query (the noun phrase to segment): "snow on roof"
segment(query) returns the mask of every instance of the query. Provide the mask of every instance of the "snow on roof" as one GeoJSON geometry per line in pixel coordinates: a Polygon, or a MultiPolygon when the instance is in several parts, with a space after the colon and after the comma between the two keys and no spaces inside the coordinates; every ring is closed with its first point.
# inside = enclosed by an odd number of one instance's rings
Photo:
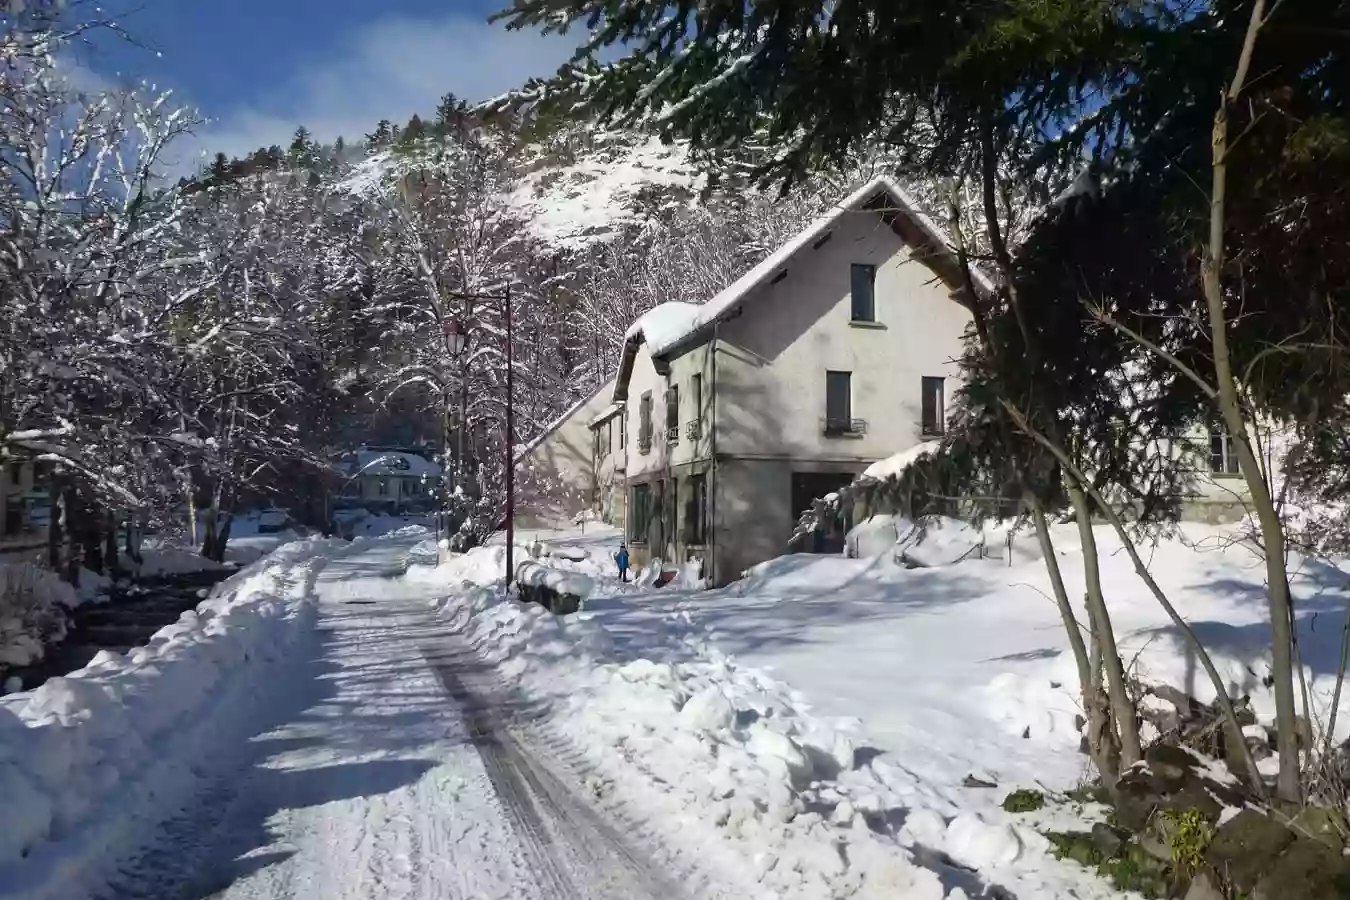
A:
{"type": "Polygon", "coordinates": [[[657,137],[629,145],[618,135],[600,135],[598,151],[580,157],[567,166],[545,166],[523,177],[522,183],[507,195],[507,202],[522,215],[532,236],[556,248],[579,249],[614,236],[620,227],[641,218],[632,204],[642,190],[654,186],[682,188],[696,194],[701,188],[703,178],[689,162],[687,147],[681,144],[665,145],[657,137]]]}
{"type": "MultiPolygon", "coordinates": [[[[693,307],[695,314],[670,312],[656,322],[647,321],[651,315],[666,306],[691,308],[689,304],[665,304],[644,315],[628,330],[627,341],[640,336],[647,344],[653,356],[659,356],[726,316],[752,291],[778,274],[798,252],[815,242],[838,223],[846,214],[864,209],[873,198],[884,192],[895,202],[894,210],[919,226],[936,246],[946,251],[952,246],[949,237],[920,207],[916,200],[893,178],[883,175],[869,181],[785,243],[739,279],[701,306],[693,307]],[[678,320],[678,315],[686,318],[682,324],[678,320]]],[[[993,284],[982,272],[972,268],[974,280],[980,289],[993,292],[993,284]]]]}
{"type": "Polygon", "coordinates": [[[865,479],[882,480],[901,475],[905,469],[914,463],[928,456],[940,448],[940,441],[928,441],[916,445],[873,464],[864,471],[859,478],[865,479]]]}
{"type": "Polygon", "coordinates": [[[526,455],[539,446],[580,410],[603,392],[614,384],[616,378],[612,377],[604,382],[596,389],[579,400],[561,414],[547,426],[533,439],[519,448],[514,461],[518,464],[526,455]]]}
{"type": "Polygon", "coordinates": [[[623,401],[619,401],[610,404],[591,420],[590,427],[594,428],[613,418],[623,411],[625,405],[623,401]]]}
{"type": "Polygon", "coordinates": [[[347,471],[353,475],[372,476],[438,477],[442,474],[441,466],[413,453],[392,451],[358,450],[344,460],[347,471]]]}
{"type": "Polygon", "coordinates": [[[660,304],[642,315],[631,325],[625,335],[625,342],[640,340],[647,344],[651,353],[658,357],[696,329],[696,325],[705,307],[677,301],[660,304]]]}

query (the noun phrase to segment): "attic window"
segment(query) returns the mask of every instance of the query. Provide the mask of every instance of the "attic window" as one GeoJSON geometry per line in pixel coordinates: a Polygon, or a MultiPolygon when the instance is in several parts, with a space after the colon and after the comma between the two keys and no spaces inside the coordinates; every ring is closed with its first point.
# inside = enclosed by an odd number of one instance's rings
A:
{"type": "Polygon", "coordinates": [[[814,250],[818,250],[831,240],[833,236],[833,232],[827,232],[813,243],[812,247],[814,250]]]}

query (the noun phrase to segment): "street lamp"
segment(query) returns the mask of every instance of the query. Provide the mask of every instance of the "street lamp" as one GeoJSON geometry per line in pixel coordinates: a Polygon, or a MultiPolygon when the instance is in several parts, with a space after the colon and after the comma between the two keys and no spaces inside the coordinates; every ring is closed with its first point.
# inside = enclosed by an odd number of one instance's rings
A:
{"type": "MultiPolygon", "coordinates": [[[[506,536],[505,577],[508,590],[514,579],[513,562],[514,530],[514,398],[511,286],[509,282],[501,293],[447,292],[446,297],[464,300],[480,300],[500,302],[504,308],[506,375],[505,450],[506,458],[506,536]]],[[[466,334],[457,319],[445,324],[447,348],[462,355],[466,334]]],[[[467,390],[465,380],[461,376],[461,395],[463,403],[467,404],[467,390]]],[[[462,421],[460,435],[461,447],[464,427],[462,421]]]]}

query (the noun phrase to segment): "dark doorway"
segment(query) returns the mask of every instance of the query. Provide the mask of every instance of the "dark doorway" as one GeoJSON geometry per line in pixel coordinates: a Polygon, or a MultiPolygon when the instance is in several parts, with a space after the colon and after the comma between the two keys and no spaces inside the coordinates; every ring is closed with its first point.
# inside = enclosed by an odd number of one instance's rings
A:
{"type": "MultiPolygon", "coordinates": [[[[852,482],[855,474],[846,472],[792,472],[791,500],[793,512],[793,527],[797,524],[803,513],[810,509],[815,500],[838,491],[852,482]]],[[[846,523],[839,519],[826,523],[822,523],[822,527],[804,549],[817,553],[835,553],[843,551],[846,523]]]]}

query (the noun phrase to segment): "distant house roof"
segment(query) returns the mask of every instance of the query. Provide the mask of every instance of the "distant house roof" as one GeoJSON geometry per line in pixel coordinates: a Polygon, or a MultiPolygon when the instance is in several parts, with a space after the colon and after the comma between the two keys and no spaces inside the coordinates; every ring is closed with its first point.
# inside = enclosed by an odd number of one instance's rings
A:
{"type": "Polygon", "coordinates": [[[605,381],[597,388],[579,400],[556,418],[538,435],[518,450],[514,461],[519,463],[523,457],[538,447],[551,436],[580,410],[604,391],[615,383],[615,379],[611,377],[605,381]]]}
{"type": "Polygon", "coordinates": [[[617,416],[623,411],[625,404],[622,402],[616,402],[610,404],[592,419],[589,424],[592,429],[596,428],[611,420],[617,416]]]}
{"type": "MultiPolygon", "coordinates": [[[[628,382],[639,345],[646,343],[654,360],[693,344],[710,333],[713,325],[729,317],[753,290],[779,276],[798,253],[822,240],[848,213],[866,210],[876,212],[911,245],[928,251],[921,258],[955,287],[960,279],[949,236],[919,206],[912,196],[892,178],[884,175],[873,178],[794,236],[743,276],[701,306],[674,302],[660,305],[639,318],[628,330],[614,397],[616,401],[625,400],[628,382]]],[[[972,275],[979,290],[993,292],[993,283],[982,273],[972,266],[972,275]]]]}
{"type": "Polygon", "coordinates": [[[442,473],[441,466],[414,453],[403,451],[390,451],[366,449],[360,449],[344,458],[343,467],[346,472],[354,477],[363,476],[439,477],[442,473]]]}

